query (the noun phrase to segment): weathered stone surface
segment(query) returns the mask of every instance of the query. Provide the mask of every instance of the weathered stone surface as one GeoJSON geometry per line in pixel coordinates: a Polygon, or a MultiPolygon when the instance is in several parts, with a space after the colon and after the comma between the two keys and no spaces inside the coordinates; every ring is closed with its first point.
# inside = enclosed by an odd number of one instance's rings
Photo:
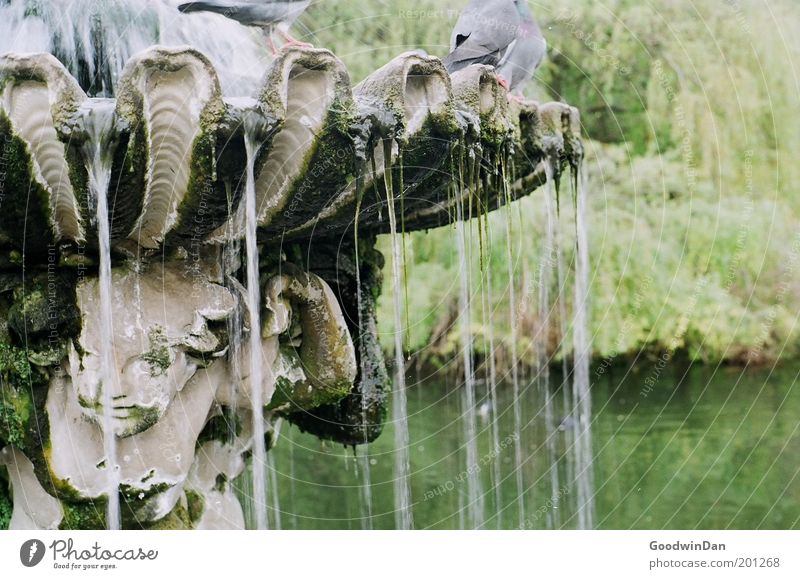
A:
{"type": "Polygon", "coordinates": [[[381,289],[383,258],[375,249],[376,234],[389,231],[388,204],[392,200],[405,232],[452,223],[459,203],[471,217],[528,194],[544,183],[543,159],[551,162],[556,174],[582,157],[577,110],[560,103],[510,102],[490,68],[476,65],[450,77],[438,59],[419,52],[403,53],[353,88],[343,64],[327,50],[291,48],[274,59],[255,98],[223,98],[216,72],[205,56],[193,49],[153,47],[130,60],[119,82],[116,101],[89,99],[51,55],[0,56],[0,248],[0,458],[0,518],[19,528],[93,528],[105,526],[109,461],[104,443],[102,390],[111,395],[123,526],[127,528],[242,528],[245,520],[231,482],[243,472],[254,444],[250,392],[261,389],[268,447],[275,443],[281,418],[323,438],[354,446],[375,440],[383,428],[390,382],[376,334],[375,304],[381,289]],[[111,231],[114,365],[109,385],[100,359],[108,340],[100,334],[97,194],[91,191],[88,118],[113,108],[109,134],[101,136],[110,156],[109,219],[111,231]],[[252,150],[260,253],[261,327],[252,327],[242,309],[245,273],[241,244],[245,221],[243,201],[248,147],[252,150]],[[13,513],[2,515],[9,489],[42,499],[35,509],[15,501],[13,513]],[[264,370],[261,384],[251,384],[250,356],[260,356],[264,370]],[[247,332],[260,332],[260,348],[251,353],[247,332]]]}
{"type": "MultiPolygon", "coordinates": [[[[244,119],[258,119],[261,145],[255,161],[260,238],[264,241],[334,236],[350,230],[357,214],[363,231],[387,231],[385,169],[392,167],[393,192],[407,230],[438,226],[451,219],[449,190],[454,180],[476,181],[496,176],[500,164],[516,169],[511,198],[526,194],[542,184],[540,161],[548,154],[561,166],[580,148],[576,111],[562,104],[509,103],[489,67],[473,66],[450,78],[438,59],[416,51],[400,55],[351,90],[347,70],[330,51],[291,48],[272,61],[256,99],[222,99],[216,72],[205,57],[193,49],[155,47],[134,58],[126,68],[117,91],[116,149],[109,196],[114,244],[130,253],[170,246],[197,246],[243,236],[244,119]]],[[[19,57],[7,54],[0,59],[0,84],[5,95],[0,103],[0,129],[8,171],[6,204],[20,210],[0,217],[0,243],[19,250],[20,228],[31,237],[24,256],[35,260],[45,241],[94,244],[84,162],[76,146],[84,136],[74,130],[82,113],[101,103],[87,98],[62,66],[49,55],[19,57]],[[25,114],[22,102],[34,103],[35,115],[25,114]]],[[[496,192],[484,205],[494,208],[507,200],[496,192]]]]}

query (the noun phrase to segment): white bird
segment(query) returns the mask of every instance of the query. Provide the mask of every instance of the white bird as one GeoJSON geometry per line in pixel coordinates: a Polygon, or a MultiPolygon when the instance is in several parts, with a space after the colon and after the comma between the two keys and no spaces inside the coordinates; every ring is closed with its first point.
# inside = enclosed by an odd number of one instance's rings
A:
{"type": "Polygon", "coordinates": [[[220,14],[244,25],[262,28],[267,32],[269,45],[272,51],[276,52],[273,36],[275,32],[281,35],[286,42],[285,46],[312,46],[307,43],[300,42],[289,34],[289,29],[294,22],[311,4],[311,0],[206,0],[208,1],[189,2],[179,5],[178,10],[183,13],[202,12],[210,12],[220,14]]]}

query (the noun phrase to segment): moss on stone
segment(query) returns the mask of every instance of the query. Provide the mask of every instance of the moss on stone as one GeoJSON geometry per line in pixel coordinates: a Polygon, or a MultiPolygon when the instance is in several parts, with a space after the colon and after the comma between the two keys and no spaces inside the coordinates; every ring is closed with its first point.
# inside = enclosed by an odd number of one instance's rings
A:
{"type": "Polygon", "coordinates": [[[205,499],[201,494],[191,489],[187,489],[185,492],[187,505],[187,510],[192,526],[194,526],[201,518],[205,510],[205,499]]]}
{"type": "Polygon", "coordinates": [[[201,446],[205,443],[211,441],[217,441],[221,443],[225,443],[240,435],[243,429],[241,419],[237,414],[234,409],[227,407],[223,407],[221,413],[210,418],[205,425],[198,438],[197,447],[201,446]]]}
{"type": "Polygon", "coordinates": [[[33,388],[47,384],[47,379],[42,371],[31,365],[25,350],[6,344],[0,344],[0,447],[10,443],[24,451],[30,442],[28,434],[31,424],[31,418],[34,412],[33,393],[33,388]]]}
{"type": "Polygon", "coordinates": [[[295,389],[295,383],[283,376],[277,377],[275,390],[269,403],[266,407],[269,410],[277,410],[287,406],[291,406],[295,389]]]}
{"type": "Polygon", "coordinates": [[[96,220],[95,201],[90,198],[89,185],[89,177],[85,162],[80,148],[82,144],[74,135],[58,135],[65,146],[65,157],[69,171],[69,178],[79,213],[81,226],[83,230],[85,240],[96,238],[96,220]]]}
{"type": "Polygon", "coordinates": [[[142,522],[138,528],[145,530],[189,530],[193,528],[193,523],[186,505],[179,501],[172,511],[164,517],[154,522],[142,522]]]}
{"type": "Polygon", "coordinates": [[[55,362],[51,358],[58,358],[59,350],[80,333],[81,319],[76,296],[76,272],[56,270],[56,273],[35,275],[26,283],[14,289],[14,301],[8,312],[8,325],[20,342],[25,344],[28,349],[35,352],[47,365],[55,362]]]}
{"type": "Polygon", "coordinates": [[[58,528],[62,530],[93,530],[106,528],[106,512],[107,508],[105,499],[95,499],[97,500],[74,502],[62,502],[64,516],[58,528]]]}
{"type": "Polygon", "coordinates": [[[226,474],[222,473],[219,473],[216,478],[214,487],[212,488],[217,492],[222,494],[226,492],[228,487],[229,480],[226,474]]]}
{"type": "Polygon", "coordinates": [[[139,357],[150,365],[150,372],[152,376],[161,376],[166,374],[172,362],[168,339],[162,326],[156,325],[149,330],[148,335],[149,344],[150,348],[139,357]]]}
{"type": "Polygon", "coordinates": [[[133,423],[137,424],[137,432],[143,432],[156,424],[161,419],[162,415],[159,409],[155,407],[151,407],[133,406],[128,409],[128,421],[133,424],[133,423]]]}
{"type": "Polygon", "coordinates": [[[7,470],[6,466],[0,466],[0,530],[8,530],[13,510],[13,504],[7,470]]]}
{"type": "Polygon", "coordinates": [[[144,196],[149,146],[148,142],[146,124],[139,119],[126,119],[130,127],[123,129],[119,136],[119,143],[115,151],[108,194],[110,217],[111,238],[116,240],[126,237],[132,230],[143,209],[144,196]]]}
{"type": "Polygon", "coordinates": [[[206,235],[224,223],[227,213],[228,201],[224,183],[219,180],[216,168],[216,122],[210,127],[211,122],[206,115],[201,115],[201,129],[193,143],[189,166],[189,180],[186,193],[177,209],[178,213],[177,225],[170,234],[170,238],[175,237],[199,244],[206,235]]]}
{"type": "MultiPolygon", "coordinates": [[[[158,495],[168,492],[172,487],[171,483],[161,482],[145,488],[124,484],[120,485],[119,490],[121,513],[121,517],[123,528],[148,528],[154,515],[154,498],[158,495]]],[[[164,519],[172,520],[168,514],[164,519]]]]}
{"type": "Polygon", "coordinates": [[[0,109],[0,157],[3,161],[3,201],[0,213],[0,235],[17,250],[25,249],[25,259],[34,259],[44,257],[48,247],[54,240],[51,225],[51,209],[49,205],[49,192],[35,178],[34,162],[27,144],[14,132],[12,122],[4,112],[0,109]]]}
{"type": "Polygon", "coordinates": [[[356,174],[356,146],[352,129],[355,122],[355,109],[351,101],[336,97],[330,106],[321,129],[312,145],[307,152],[300,172],[288,189],[280,203],[274,207],[266,217],[266,221],[269,225],[261,230],[261,236],[280,236],[285,232],[313,220],[319,214],[320,209],[328,205],[349,187],[356,174]]]}
{"type": "Polygon", "coordinates": [[[376,301],[381,289],[384,258],[375,248],[376,237],[371,236],[358,239],[360,275],[362,293],[359,301],[356,281],[355,248],[353,244],[330,244],[320,240],[307,249],[308,261],[305,268],[319,275],[331,287],[341,306],[356,348],[358,375],[354,386],[349,385],[346,395],[339,399],[304,411],[289,412],[286,418],[302,430],[318,437],[349,445],[356,445],[375,440],[382,431],[387,412],[386,397],[390,384],[382,351],[377,339],[376,301]],[[361,312],[357,311],[360,302],[361,312]]]}

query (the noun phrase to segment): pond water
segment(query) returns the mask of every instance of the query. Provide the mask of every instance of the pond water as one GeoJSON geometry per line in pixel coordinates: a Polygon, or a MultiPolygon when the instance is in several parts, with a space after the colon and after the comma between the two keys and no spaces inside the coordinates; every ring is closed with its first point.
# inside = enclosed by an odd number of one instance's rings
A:
{"type": "MultiPolygon", "coordinates": [[[[665,528],[767,528],[790,529],[800,527],[800,390],[797,385],[799,366],[747,371],[731,368],[659,366],[647,364],[620,369],[595,368],[592,377],[595,527],[608,529],[665,528]]],[[[286,529],[389,529],[394,527],[392,424],[369,449],[371,493],[363,493],[363,461],[356,461],[352,449],[321,441],[284,423],[279,444],[273,451],[270,467],[278,498],[271,503],[271,524],[286,529]],[[364,497],[370,495],[372,507],[368,509],[364,497]]],[[[468,519],[466,462],[459,385],[453,380],[430,378],[415,381],[409,375],[408,406],[414,528],[462,529],[468,519]]],[[[560,428],[548,434],[557,439],[559,489],[552,490],[540,394],[533,385],[523,389],[523,465],[525,528],[576,528],[570,445],[572,419],[556,407],[560,428]]],[[[498,389],[499,446],[492,448],[491,427],[492,412],[485,387],[478,389],[478,445],[486,528],[520,528],[515,475],[513,417],[510,385],[498,389]],[[500,480],[493,480],[493,460],[500,461],[500,480]]]]}

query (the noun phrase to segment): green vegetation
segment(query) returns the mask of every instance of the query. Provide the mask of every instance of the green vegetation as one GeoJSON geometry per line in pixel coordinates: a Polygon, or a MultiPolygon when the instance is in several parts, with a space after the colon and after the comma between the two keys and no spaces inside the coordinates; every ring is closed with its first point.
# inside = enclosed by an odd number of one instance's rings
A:
{"type": "Polygon", "coordinates": [[[10,491],[7,468],[4,466],[0,466],[0,530],[7,530],[10,522],[13,510],[13,503],[10,491]]]}
{"type": "MultiPolygon", "coordinates": [[[[533,6],[549,43],[549,55],[527,92],[540,100],[563,100],[580,108],[586,136],[592,269],[592,330],[595,355],[601,359],[641,352],[678,354],[705,361],[765,362],[797,352],[796,313],[800,304],[800,236],[796,228],[799,206],[793,188],[800,180],[800,134],[797,130],[798,61],[800,39],[791,26],[800,19],[800,6],[790,0],[757,1],[739,0],[700,4],[686,0],[649,5],[631,0],[566,0],[553,7],[533,6]]],[[[452,3],[453,11],[432,0],[368,0],[358,3],[320,3],[304,20],[316,43],[328,47],[344,60],[356,81],[404,50],[422,48],[440,56],[447,52],[450,30],[464,1],[452,3]]],[[[407,235],[408,350],[448,360],[459,340],[455,320],[458,291],[458,264],[453,230],[407,235]]],[[[512,207],[488,218],[487,269],[492,281],[492,324],[497,342],[507,353],[510,337],[505,227],[510,215],[520,344],[523,357],[538,326],[536,298],[543,223],[542,190],[512,207]]],[[[481,308],[478,223],[472,223],[476,349],[481,350],[488,327],[481,308]]],[[[392,333],[391,288],[387,287],[380,307],[381,333],[392,333]]],[[[563,231],[572,231],[570,190],[564,182],[561,192],[563,231]]],[[[566,237],[564,247],[572,248],[573,237],[566,237]]]]}

